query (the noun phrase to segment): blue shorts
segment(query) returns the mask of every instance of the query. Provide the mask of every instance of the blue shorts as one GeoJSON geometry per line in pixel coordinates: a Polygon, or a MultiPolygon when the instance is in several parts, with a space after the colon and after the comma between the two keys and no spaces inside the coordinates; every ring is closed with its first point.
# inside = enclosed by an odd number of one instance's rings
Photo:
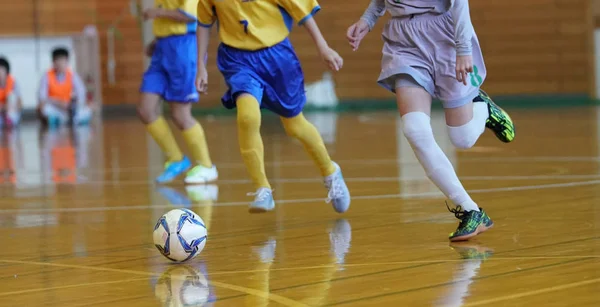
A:
{"type": "Polygon", "coordinates": [[[246,93],[255,97],[259,102],[261,108],[265,108],[283,117],[291,118],[301,113],[306,101],[303,73],[298,58],[288,38],[276,45],[263,49],[254,51],[242,50],[222,44],[219,46],[217,64],[225,79],[228,89],[222,98],[223,105],[229,109],[235,108],[236,104],[235,100],[239,94],[246,93]]]}
{"type": "Polygon", "coordinates": [[[164,37],[157,40],[154,52],[152,56],[150,66],[144,74],[140,91],[143,93],[153,93],[158,95],[168,102],[193,103],[199,101],[199,95],[195,86],[195,82],[197,71],[197,42],[195,33],[187,33],[189,34],[164,37]]]}

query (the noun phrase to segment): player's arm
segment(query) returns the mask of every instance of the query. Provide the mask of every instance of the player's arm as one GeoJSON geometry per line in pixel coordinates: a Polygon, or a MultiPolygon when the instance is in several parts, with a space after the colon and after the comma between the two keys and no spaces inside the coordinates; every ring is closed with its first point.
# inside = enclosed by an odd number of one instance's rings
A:
{"type": "Polygon", "coordinates": [[[13,94],[16,98],[17,101],[16,106],[19,111],[22,110],[23,106],[22,97],[21,93],[20,88],[17,82],[15,81],[14,83],[13,94]]]}
{"type": "Polygon", "coordinates": [[[201,0],[198,4],[197,10],[198,18],[198,24],[196,33],[197,37],[198,51],[198,57],[197,61],[198,69],[196,83],[197,90],[202,93],[206,93],[208,84],[208,76],[205,61],[209,44],[210,30],[216,19],[215,12],[213,6],[212,1],[208,0],[201,0]]]}
{"type": "Polygon", "coordinates": [[[385,0],[372,0],[367,8],[361,17],[360,20],[364,22],[368,25],[369,31],[372,30],[379,18],[384,15],[385,11],[385,0]]]}
{"type": "Polygon", "coordinates": [[[316,22],[313,18],[310,18],[304,22],[304,26],[313,40],[322,58],[328,65],[331,70],[337,71],[342,68],[343,64],[343,60],[336,51],[329,47],[320,30],[316,22]]]}
{"type": "Polygon", "coordinates": [[[353,52],[357,50],[362,40],[373,28],[377,21],[385,12],[385,0],[372,0],[360,19],[355,23],[348,28],[347,33],[347,38],[351,47],[353,48],[353,52]]]}
{"type": "Polygon", "coordinates": [[[196,85],[198,92],[202,93],[206,93],[208,89],[208,75],[206,67],[205,60],[206,59],[210,36],[210,28],[198,26],[197,33],[198,55],[197,63],[198,67],[196,85]]]}
{"type": "Polygon", "coordinates": [[[456,60],[456,76],[457,80],[467,86],[467,75],[473,72],[472,49],[472,38],[474,33],[474,29],[470,18],[469,5],[468,0],[452,0],[450,11],[454,23],[456,52],[457,55],[456,60]]]}
{"type": "Polygon", "coordinates": [[[313,17],[320,9],[320,7],[316,0],[277,0],[278,4],[296,20],[300,26],[304,26],[313,40],[323,60],[326,62],[330,69],[336,71],[342,68],[343,64],[343,60],[336,51],[329,47],[313,17]]]}
{"type": "Polygon", "coordinates": [[[456,47],[458,56],[472,55],[472,39],[474,31],[470,16],[468,0],[453,0],[450,10],[454,23],[455,37],[456,47]]]}

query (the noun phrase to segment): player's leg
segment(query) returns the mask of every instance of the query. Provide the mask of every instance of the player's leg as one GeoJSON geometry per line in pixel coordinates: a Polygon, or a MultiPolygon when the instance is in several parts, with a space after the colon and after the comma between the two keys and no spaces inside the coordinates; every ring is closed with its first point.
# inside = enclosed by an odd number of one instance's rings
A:
{"type": "Polygon", "coordinates": [[[261,119],[260,106],[258,101],[252,94],[243,93],[238,95],[236,100],[237,110],[237,114],[238,134],[240,150],[244,163],[256,188],[255,199],[250,206],[250,212],[257,213],[268,211],[273,209],[275,205],[272,194],[271,186],[266,177],[264,161],[264,145],[260,133],[261,119]]]}
{"type": "Polygon", "coordinates": [[[246,51],[227,46],[221,45],[218,51],[217,64],[228,86],[228,90],[222,98],[223,105],[227,108],[237,108],[237,115],[238,135],[240,150],[244,163],[257,192],[250,194],[256,197],[250,205],[249,212],[254,213],[266,212],[274,209],[275,205],[273,198],[273,192],[265,174],[264,159],[264,145],[260,134],[261,118],[260,110],[264,92],[264,82],[257,76],[258,64],[264,62],[263,53],[272,48],[256,51],[246,51]]]}
{"type": "Polygon", "coordinates": [[[340,167],[335,163],[331,159],[324,144],[323,139],[314,125],[307,121],[302,113],[290,118],[280,117],[287,134],[297,139],[301,142],[308,153],[320,170],[321,174],[324,178],[324,183],[328,191],[328,197],[327,201],[331,202],[336,212],[341,213],[346,212],[350,205],[351,200],[349,191],[342,174],[340,167]]]}
{"type": "MultiPolygon", "coordinates": [[[[401,76],[397,83],[396,94],[398,106],[402,120],[404,134],[409,142],[417,158],[425,170],[431,181],[454,203],[460,206],[465,212],[479,212],[479,208],[466,191],[458,178],[450,161],[436,142],[432,130],[430,120],[431,98],[430,94],[415,82],[414,86],[409,85],[413,81],[407,76],[401,76]]],[[[467,235],[476,235],[480,223],[475,223],[474,228],[467,235]]],[[[450,239],[467,239],[462,232],[454,236],[450,239]]],[[[470,222],[472,220],[468,219],[464,221],[470,222]]],[[[469,217],[474,215],[469,213],[469,217]]]]}
{"type": "Polygon", "coordinates": [[[156,179],[157,183],[166,183],[170,182],[183,173],[192,166],[188,158],[184,156],[176,141],[167,121],[163,116],[159,115],[160,101],[160,96],[150,93],[143,93],[141,102],[138,106],[138,116],[145,125],[148,132],[161,149],[166,156],[166,160],[163,171],[156,179]]]}
{"type": "MultiPolygon", "coordinates": [[[[491,98],[480,88],[485,80],[487,73],[478,39],[474,35],[472,42],[473,73],[469,74],[467,81],[467,85],[457,82],[454,71],[454,65],[438,65],[438,67],[445,67],[436,71],[436,84],[438,96],[444,103],[447,124],[450,137],[455,146],[462,148],[469,148],[473,146],[486,127],[493,131],[499,140],[507,143],[513,141],[515,136],[515,130],[514,125],[508,113],[495,104],[491,98]]],[[[444,52],[439,52],[437,59],[442,62],[449,63],[455,62],[456,54],[454,48],[444,52]]]]}
{"type": "Polygon", "coordinates": [[[47,122],[48,127],[53,128],[60,126],[67,123],[69,119],[68,113],[67,111],[56,106],[50,103],[45,103],[40,109],[40,115],[43,121],[47,122]]]}
{"type": "MultiPolygon", "coordinates": [[[[448,44],[438,50],[436,58],[438,62],[436,66],[435,77],[436,96],[442,100],[445,110],[446,121],[450,138],[454,145],[460,148],[469,148],[473,146],[485,129],[486,122],[489,118],[489,105],[480,96],[480,87],[486,76],[486,71],[481,52],[476,38],[473,39],[473,73],[469,75],[466,85],[457,81],[455,69],[456,51],[453,47],[454,37],[450,35],[445,36],[442,34],[437,40],[447,40],[448,44]]],[[[488,229],[493,223],[485,211],[475,204],[466,193],[460,193],[465,196],[460,199],[451,199],[457,207],[449,210],[460,220],[458,227],[450,236],[451,241],[466,240],[488,229]]],[[[449,16],[443,16],[446,27],[451,28],[452,21],[449,16]]]]}
{"type": "Polygon", "coordinates": [[[262,51],[264,59],[259,70],[259,75],[265,83],[263,105],[280,116],[287,134],[299,140],[319,168],[324,179],[324,183],[328,191],[327,202],[332,203],[335,211],[339,213],[347,211],[350,205],[351,197],[340,168],[336,163],[332,162],[330,158],[321,136],[315,127],[305,119],[301,112],[306,102],[304,83],[304,76],[299,61],[289,40],[284,40],[283,42],[262,51]]]}
{"type": "Polygon", "coordinates": [[[74,125],[79,126],[87,125],[89,124],[91,120],[93,115],[93,111],[91,107],[86,104],[88,103],[84,101],[77,103],[77,104],[74,109],[72,121],[74,125]]]}
{"type": "Polygon", "coordinates": [[[192,115],[192,104],[199,102],[199,94],[196,89],[195,84],[197,69],[197,43],[195,34],[191,33],[185,35],[169,37],[164,39],[164,45],[162,50],[164,56],[161,60],[162,66],[167,76],[168,86],[165,90],[164,99],[170,103],[171,113],[174,123],[182,132],[185,141],[190,151],[194,167],[187,172],[185,182],[189,184],[198,184],[216,180],[218,176],[217,169],[212,163],[204,131],[202,127],[192,115]]]}
{"type": "MultiPolygon", "coordinates": [[[[475,99],[469,99],[460,106],[445,109],[446,121],[449,135],[452,142],[455,146],[465,149],[472,147],[480,136],[484,131],[486,121],[488,117],[488,105],[480,100],[478,95],[475,99]]],[[[493,223],[485,211],[477,206],[478,210],[474,210],[472,202],[462,203],[452,200],[458,207],[449,210],[461,221],[456,231],[450,235],[450,240],[455,241],[465,240],[482,232],[493,226],[493,223]]],[[[444,103],[446,108],[448,103],[444,103]]]]}
{"type": "Polygon", "coordinates": [[[158,42],[149,68],[144,74],[141,87],[142,98],[137,108],[139,118],[145,125],[148,132],[166,155],[166,161],[163,172],[155,179],[159,183],[166,183],[171,181],[191,167],[191,163],[188,158],[184,156],[176,141],[168,124],[164,117],[160,115],[160,106],[161,98],[164,94],[167,86],[167,79],[161,67],[161,42],[158,42]]]}
{"type": "Polygon", "coordinates": [[[463,149],[471,148],[476,142],[485,129],[485,124],[488,117],[488,109],[487,104],[476,97],[475,99],[465,98],[469,99],[460,105],[456,104],[451,106],[444,104],[445,108],[445,114],[448,133],[453,144],[457,147],[463,149]]]}
{"type": "Polygon", "coordinates": [[[183,137],[190,151],[191,160],[196,165],[187,172],[185,180],[186,184],[198,184],[213,181],[218,178],[218,173],[216,168],[213,164],[210,155],[204,130],[197,120],[192,116],[191,111],[192,105],[189,103],[170,103],[171,114],[175,124],[182,132],[183,137]]]}

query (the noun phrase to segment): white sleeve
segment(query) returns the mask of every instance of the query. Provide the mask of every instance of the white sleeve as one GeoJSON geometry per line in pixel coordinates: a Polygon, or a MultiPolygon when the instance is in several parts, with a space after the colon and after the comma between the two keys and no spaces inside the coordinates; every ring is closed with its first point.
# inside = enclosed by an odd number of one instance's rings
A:
{"type": "Polygon", "coordinates": [[[459,56],[470,55],[472,54],[472,41],[474,30],[470,17],[469,5],[468,0],[451,0],[451,5],[450,12],[454,21],[456,49],[459,56]]]}
{"type": "Polygon", "coordinates": [[[22,99],[22,97],[21,93],[20,88],[17,81],[14,81],[13,86],[13,93],[18,99],[22,99]]]}
{"type": "Polygon", "coordinates": [[[38,103],[47,102],[48,98],[48,75],[46,74],[44,74],[40,82],[40,84],[38,92],[38,99],[39,99],[38,103]]]}

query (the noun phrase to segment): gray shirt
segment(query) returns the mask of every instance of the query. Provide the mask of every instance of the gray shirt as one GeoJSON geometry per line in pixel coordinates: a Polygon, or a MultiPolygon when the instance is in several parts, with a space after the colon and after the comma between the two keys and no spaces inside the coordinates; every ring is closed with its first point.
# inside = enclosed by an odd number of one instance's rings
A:
{"type": "MultiPolygon", "coordinates": [[[[86,100],[86,88],[81,78],[77,73],[73,72],[73,77],[72,79],[74,92],[77,104],[80,105],[85,104],[86,100]]],[[[39,101],[47,101],[49,97],[48,96],[48,74],[44,74],[41,80],[39,90],[39,101]]],[[[57,78],[59,82],[65,81],[66,76],[63,72],[63,74],[57,74],[57,78]]]]}
{"type": "Polygon", "coordinates": [[[401,17],[415,14],[432,13],[442,14],[449,11],[454,22],[455,36],[455,40],[457,51],[457,55],[472,55],[472,39],[474,32],[470,17],[468,0],[371,0],[371,2],[361,18],[368,24],[370,30],[373,28],[378,18],[384,15],[386,11],[390,12],[392,17],[401,17]]]}

